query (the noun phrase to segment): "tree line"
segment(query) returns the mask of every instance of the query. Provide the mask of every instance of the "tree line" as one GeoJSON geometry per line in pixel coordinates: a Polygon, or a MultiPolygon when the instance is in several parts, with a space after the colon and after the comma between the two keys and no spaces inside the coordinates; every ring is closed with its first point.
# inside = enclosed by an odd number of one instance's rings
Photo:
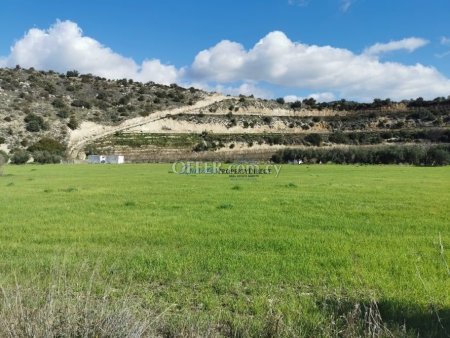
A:
{"type": "Polygon", "coordinates": [[[434,166],[450,165],[450,145],[432,145],[428,146],[422,145],[397,145],[395,146],[357,147],[337,148],[316,148],[294,149],[288,148],[279,151],[272,156],[272,161],[276,163],[285,163],[302,161],[305,163],[324,163],[347,164],[404,164],[434,166]]]}

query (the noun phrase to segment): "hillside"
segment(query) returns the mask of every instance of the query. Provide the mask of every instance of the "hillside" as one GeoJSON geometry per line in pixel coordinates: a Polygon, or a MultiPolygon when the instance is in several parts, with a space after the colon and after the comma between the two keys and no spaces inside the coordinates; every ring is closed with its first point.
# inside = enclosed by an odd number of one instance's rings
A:
{"type": "Polygon", "coordinates": [[[41,152],[58,148],[58,156],[67,159],[84,159],[88,153],[120,153],[126,156],[127,161],[138,162],[169,161],[179,159],[212,159],[229,160],[244,159],[267,160],[277,152],[286,148],[333,147],[351,147],[414,144],[450,144],[450,99],[440,98],[430,101],[420,99],[398,102],[388,100],[376,100],[368,105],[344,100],[328,103],[319,103],[312,99],[287,104],[284,100],[265,100],[252,97],[228,97],[214,93],[208,93],[193,88],[185,89],[177,85],[165,86],[152,83],[145,84],[128,80],[110,80],[90,75],[80,75],[75,71],[62,74],[17,68],[0,70],[0,149],[12,154],[20,150],[41,151],[36,157],[43,156],[41,152]],[[54,147],[46,148],[50,140],[54,147]]]}

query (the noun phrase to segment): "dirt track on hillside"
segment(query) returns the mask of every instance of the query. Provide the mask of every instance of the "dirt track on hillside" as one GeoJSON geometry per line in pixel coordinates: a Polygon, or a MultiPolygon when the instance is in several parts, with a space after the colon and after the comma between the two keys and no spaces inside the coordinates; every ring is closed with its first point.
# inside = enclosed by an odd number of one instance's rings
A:
{"type": "Polygon", "coordinates": [[[169,115],[185,114],[194,112],[215,103],[226,99],[226,96],[215,94],[204,99],[191,106],[184,106],[184,107],[156,112],[147,117],[139,117],[127,120],[116,126],[107,126],[91,122],[83,122],[78,129],[71,131],[68,146],[68,154],[70,159],[83,158],[84,154],[80,152],[86,145],[96,140],[115,133],[116,132],[123,132],[164,118],[169,115]]]}

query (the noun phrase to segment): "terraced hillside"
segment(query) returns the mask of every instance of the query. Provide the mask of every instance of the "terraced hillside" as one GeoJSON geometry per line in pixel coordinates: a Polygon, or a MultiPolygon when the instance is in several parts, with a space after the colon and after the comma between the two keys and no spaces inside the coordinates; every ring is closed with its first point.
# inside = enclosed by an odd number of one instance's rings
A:
{"type": "Polygon", "coordinates": [[[450,98],[437,98],[431,102],[420,98],[408,101],[394,102],[376,99],[371,103],[359,103],[342,100],[328,103],[319,103],[312,99],[307,99],[302,102],[286,103],[283,99],[265,100],[242,96],[238,97],[228,97],[214,93],[208,93],[192,88],[186,89],[176,85],[164,86],[152,83],[143,84],[124,79],[113,81],[89,75],[80,75],[75,71],[61,74],[16,68],[0,70],[0,141],[3,150],[13,153],[24,149],[30,151],[47,151],[45,147],[35,145],[42,139],[56,141],[66,150],[58,156],[68,159],[83,159],[91,153],[123,154],[129,162],[146,162],[169,161],[177,159],[210,159],[231,160],[244,159],[267,160],[282,149],[359,147],[416,144],[425,145],[450,144],[450,98]]]}

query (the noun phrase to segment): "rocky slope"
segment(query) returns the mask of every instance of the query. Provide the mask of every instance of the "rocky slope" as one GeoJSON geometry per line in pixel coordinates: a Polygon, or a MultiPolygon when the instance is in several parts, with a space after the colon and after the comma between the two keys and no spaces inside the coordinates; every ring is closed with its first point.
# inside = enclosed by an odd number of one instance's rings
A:
{"type": "Polygon", "coordinates": [[[41,150],[46,148],[32,146],[43,139],[56,141],[66,149],[63,157],[69,159],[82,158],[91,153],[122,153],[130,161],[158,161],[195,158],[234,159],[243,158],[266,159],[277,150],[284,147],[294,147],[418,143],[450,143],[450,99],[438,98],[433,101],[413,100],[396,103],[389,100],[376,100],[370,104],[342,101],[327,103],[318,103],[311,99],[293,103],[286,103],[282,100],[264,100],[251,97],[228,97],[213,93],[207,93],[193,88],[185,89],[176,85],[164,86],[152,83],[143,84],[124,79],[112,81],[90,75],[80,75],[75,71],[61,74],[16,68],[12,69],[0,69],[0,148],[12,154],[20,149],[41,150]]]}

